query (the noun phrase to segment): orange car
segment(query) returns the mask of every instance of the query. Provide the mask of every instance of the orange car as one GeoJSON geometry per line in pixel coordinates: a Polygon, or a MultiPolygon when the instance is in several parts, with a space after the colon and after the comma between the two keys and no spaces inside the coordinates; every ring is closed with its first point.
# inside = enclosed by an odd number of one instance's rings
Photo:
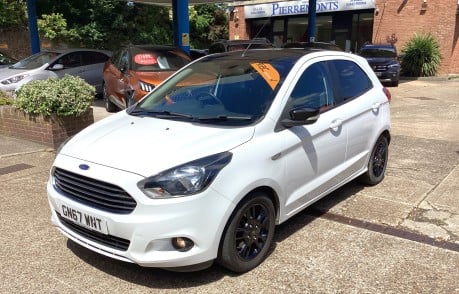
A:
{"type": "Polygon", "coordinates": [[[124,48],[113,55],[112,58],[105,63],[103,75],[104,82],[103,89],[103,96],[105,103],[105,107],[108,112],[114,112],[127,107],[138,101],[160,83],[177,70],[190,62],[190,57],[182,50],[172,46],[144,45],[132,45],[124,48]]]}

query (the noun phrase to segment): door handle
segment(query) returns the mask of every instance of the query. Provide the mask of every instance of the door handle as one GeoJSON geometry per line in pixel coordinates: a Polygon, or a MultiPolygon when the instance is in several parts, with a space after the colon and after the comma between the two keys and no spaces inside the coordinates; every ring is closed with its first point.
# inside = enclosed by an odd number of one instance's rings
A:
{"type": "Polygon", "coordinates": [[[336,119],[335,121],[334,119],[330,125],[330,129],[336,132],[342,125],[343,121],[340,119],[336,119]]]}

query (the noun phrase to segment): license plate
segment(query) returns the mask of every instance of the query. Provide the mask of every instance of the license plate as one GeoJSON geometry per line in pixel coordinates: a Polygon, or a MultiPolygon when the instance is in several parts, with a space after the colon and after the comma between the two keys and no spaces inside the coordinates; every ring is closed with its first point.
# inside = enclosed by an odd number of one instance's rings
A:
{"type": "Polygon", "coordinates": [[[61,208],[61,215],[65,218],[79,225],[87,228],[104,234],[108,234],[107,225],[106,220],[71,207],[62,203],[61,208]]]}

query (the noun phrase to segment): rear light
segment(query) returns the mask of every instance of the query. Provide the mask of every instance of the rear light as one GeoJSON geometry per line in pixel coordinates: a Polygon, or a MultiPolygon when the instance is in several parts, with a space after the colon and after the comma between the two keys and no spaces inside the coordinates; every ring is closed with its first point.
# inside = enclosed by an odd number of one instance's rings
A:
{"type": "Polygon", "coordinates": [[[389,103],[391,102],[391,94],[389,90],[385,87],[383,87],[383,91],[387,98],[389,103]]]}

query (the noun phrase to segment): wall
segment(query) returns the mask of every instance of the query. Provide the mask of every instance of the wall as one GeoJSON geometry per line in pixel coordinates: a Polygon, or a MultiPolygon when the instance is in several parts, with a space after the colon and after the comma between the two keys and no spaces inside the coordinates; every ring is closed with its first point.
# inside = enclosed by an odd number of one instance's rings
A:
{"type": "Polygon", "coordinates": [[[40,115],[32,115],[26,114],[22,111],[9,106],[0,106],[0,134],[20,138],[39,143],[56,148],[69,137],[74,135],[84,128],[94,123],[93,109],[91,108],[85,113],[80,116],[58,117],[54,116],[44,117],[40,115]]]}
{"type": "Polygon", "coordinates": [[[424,0],[376,0],[376,7],[374,19],[373,34],[373,43],[379,43],[381,42],[386,43],[387,37],[394,35],[397,39],[396,46],[400,52],[404,45],[412,38],[415,33],[430,33],[438,40],[443,60],[438,74],[443,75],[451,73],[459,73],[458,68],[457,37],[459,28],[457,26],[457,0],[426,0],[427,7],[422,8],[424,0]]]}
{"type": "Polygon", "coordinates": [[[29,32],[27,30],[15,29],[0,29],[0,51],[5,53],[14,58],[19,60],[30,55],[32,51],[31,48],[29,32]]]}

